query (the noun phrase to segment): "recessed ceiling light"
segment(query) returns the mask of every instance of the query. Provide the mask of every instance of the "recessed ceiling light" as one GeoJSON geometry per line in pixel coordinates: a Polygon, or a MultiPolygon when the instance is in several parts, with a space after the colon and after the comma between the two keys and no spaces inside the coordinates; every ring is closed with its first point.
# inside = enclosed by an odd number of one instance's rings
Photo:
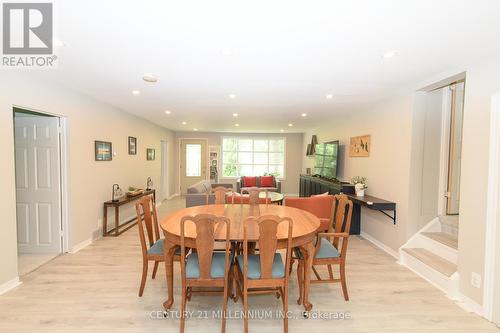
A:
{"type": "Polygon", "coordinates": [[[293,126],[293,123],[289,123],[288,126],[291,127],[293,126]]]}
{"type": "Polygon", "coordinates": [[[393,50],[389,51],[383,54],[383,58],[385,59],[389,59],[395,57],[397,54],[397,52],[393,50]]]}
{"type": "Polygon", "coordinates": [[[235,99],[237,96],[234,94],[229,94],[229,98],[231,99],[235,99]]]}
{"type": "Polygon", "coordinates": [[[182,121],[181,123],[182,125],[186,125],[188,123],[186,121],[182,121]]]}
{"type": "Polygon", "coordinates": [[[221,52],[222,52],[223,55],[228,56],[232,55],[233,53],[232,49],[227,47],[228,48],[223,48],[221,52]]]}
{"type": "Polygon", "coordinates": [[[56,39],[54,39],[53,42],[53,46],[57,47],[61,47],[65,46],[65,43],[60,40],[56,39]]]}
{"type": "Polygon", "coordinates": [[[197,128],[193,128],[193,131],[198,131],[198,129],[197,128]]]}
{"type": "Polygon", "coordinates": [[[326,99],[332,99],[333,97],[333,95],[331,94],[327,94],[326,97],[326,99]]]}
{"type": "Polygon", "coordinates": [[[140,91],[138,90],[134,90],[133,89],[132,94],[138,96],[136,95],[140,95],[140,91]]]}
{"type": "Polygon", "coordinates": [[[307,117],[307,113],[302,113],[301,116],[303,117],[307,117]]]}
{"type": "Polygon", "coordinates": [[[280,129],[280,132],[284,132],[284,129],[280,129]]]}
{"type": "Polygon", "coordinates": [[[233,117],[237,117],[240,115],[237,113],[233,113],[232,115],[233,117]]]}
{"type": "Polygon", "coordinates": [[[237,123],[233,125],[236,127],[238,127],[241,126],[237,123]]]}
{"type": "Polygon", "coordinates": [[[150,73],[145,73],[143,76],[143,80],[150,83],[156,83],[158,80],[159,79],[152,74],[150,73]]]}
{"type": "Polygon", "coordinates": [[[169,115],[172,113],[170,112],[172,111],[168,110],[163,111],[165,112],[165,114],[169,115]]]}

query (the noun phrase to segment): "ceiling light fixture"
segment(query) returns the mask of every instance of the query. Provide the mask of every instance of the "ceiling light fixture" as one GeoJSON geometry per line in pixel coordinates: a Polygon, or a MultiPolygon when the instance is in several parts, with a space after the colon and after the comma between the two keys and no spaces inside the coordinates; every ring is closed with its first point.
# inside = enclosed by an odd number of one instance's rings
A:
{"type": "Polygon", "coordinates": [[[233,113],[232,115],[233,117],[237,117],[240,115],[237,113],[233,113]]]}
{"type": "Polygon", "coordinates": [[[156,83],[158,80],[159,79],[152,74],[150,73],[146,73],[143,75],[143,79],[145,82],[152,83],[156,83]]]}
{"type": "Polygon", "coordinates": [[[170,112],[172,111],[168,110],[163,111],[165,112],[165,114],[169,115],[172,113],[170,112]]]}
{"type": "Polygon", "coordinates": [[[233,125],[236,127],[238,127],[241,126],[237,123],[233,125]]]}
{"type": "Polygon", "coordinates": [[[332,99],[333,97],[333,95],[331,94],[327,94],[326,97],[326,99],[332,99]]]}
{"type": "Polygon", "coordinates": [[[284,132],[284,129],[280,129],[280,132],[284,132]]]}
{"type": "Polygon", "coordinates": [[[231,56],[233,53],[232,49],[227,47],[225,48],[223,48],[222,51],[221,51],[224,56],[231,56]]]}
{"type": "Polygon", "coordinates": [[[229,94],[229,98],[231,99],[235,99],[237,96],[234,94],[229,94]]]}
{"type": "Polygon", "coordinates": [[[186,121],[182,121],[181,123],[182,125],[186,125],[188,123],[186,121]]]}
{"type": "Polygon", "coordinates": [[[397,52],[393,50],[389,51],[387,51],[387,52],[383,54],[383,58],[385,59],[389,59],[395,57],[397,54],[397,52]]]}
{"type": "Polygon", "coordinates": [[[198,129],[197,128],[193,128],[193,131],[198,131],[198,129]]]}
{"type": "Polygon", "coordinates": [[[138,90],[134,90],[133,89],[132,94],[138,96],[136,95],[140,95],[140,91],[138,90]]]}
{"type": "Polygon", "coordinates": [[[307,113],[302,113],[301,116],[303,117],[307,117],[307,113]]]}
{"type": "Polygon", "coordinates": [[[292,127],[293,125],[293,123],[289,123],[288,126],[288,127],[292,127]]]}

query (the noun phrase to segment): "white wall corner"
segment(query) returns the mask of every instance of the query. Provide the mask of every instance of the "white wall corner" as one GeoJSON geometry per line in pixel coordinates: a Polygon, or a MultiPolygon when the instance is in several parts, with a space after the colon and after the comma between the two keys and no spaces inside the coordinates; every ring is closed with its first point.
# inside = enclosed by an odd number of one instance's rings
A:
{"type": "Polygon", "coordinates": [[[373,244],[377,247],[379,248],[399,261],[400,257],[398,252],[384,244],[372,236],[362,231],[361,232],[360,236],[373,244]]]}
{"type": "Polygon", "coordinates": [[[19,279],[19,277],[15,277],[15,278],[8,281],[0,285],[0,295],[1,295],[20,285],[22,283],[19,279]]]}
{"type": "Polygon", "coordinates": [[[91,238],[90,238],[79,243],[72,247],[72,249],[68,252],[72,254],[73,254],[78,252],[89,245],[92,244],[93,240],[92,236],[91,238]]]}

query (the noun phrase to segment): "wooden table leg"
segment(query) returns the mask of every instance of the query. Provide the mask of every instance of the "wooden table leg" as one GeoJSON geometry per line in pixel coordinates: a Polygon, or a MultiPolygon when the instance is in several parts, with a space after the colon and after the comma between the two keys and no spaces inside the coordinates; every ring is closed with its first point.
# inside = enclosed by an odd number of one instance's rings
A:
{"type": "Polygon", "coordinates": [[[303,304],[306,311],[310,311],[312,309],[313,305],[309,302],[308,297],[312,269],[315,250],[314,242],[312,241],[305,244],[301,247],[301,251],[304,257],[304,270],[303,293],[303,304]]]}
{"type": "Polygon", "coordinates": [[[164,244],[165,267],[166,271],[167,293],[167,300],[163,304],[164,309],[167,310],[171,308],[173,304],[174,300],[173,293],[173,260],[176,246],[172,243],[165,239],[164,244]]]}
{"type": "Polygon", "coordinates": [[[104,206],[103,223],[103,236],[104,238],[107,234],[107,214],[108,208],[105,204],[104,206]]]}
{"type": "Polygon", "coordinates": [[[115,237],[119,236],[119,206],[115,207],[115,237]]]}

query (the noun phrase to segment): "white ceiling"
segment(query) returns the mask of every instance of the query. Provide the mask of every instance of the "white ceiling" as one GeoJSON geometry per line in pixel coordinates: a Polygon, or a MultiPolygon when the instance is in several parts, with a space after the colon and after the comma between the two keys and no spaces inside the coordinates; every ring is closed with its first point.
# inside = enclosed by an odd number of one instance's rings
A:
{"type": "Polygon", "coordinates": [[[174,130],[227,131],[258,132],[299,132],[315,127],[327,118],[346,112],[354,112],[403,89],[415,88],[416,84],[434,75],[500,54],[500,1],[421,0],[315,1],[140,1],[136,0],[104,1],[59,0],[55,3],[56,17],[56,37],[67,45],[58,49],[59,69],[43,73],[95,98],[174,130]],[[141,80],[144,73],[153,73],[160,79],[155,85],[141,80]],[[391,50],[397,51],[397,57],[385,60],[382,54],[391,50]],[[134,89],[142,91],[138,97],[131,94],[134,89]],[[228,94],[237,94],[236,99],[229,99],[228,94]],[[237,120],[231,116],[233,112],[239,113],[237,120]],[[333,94],[333,99],[326,99],[325,94],[333,94]],[[167,116],[163,111],[168,109],[173,113],[167,116]],[[309,115],[305,118],[300,117],[303,112],[309,115]]]}

